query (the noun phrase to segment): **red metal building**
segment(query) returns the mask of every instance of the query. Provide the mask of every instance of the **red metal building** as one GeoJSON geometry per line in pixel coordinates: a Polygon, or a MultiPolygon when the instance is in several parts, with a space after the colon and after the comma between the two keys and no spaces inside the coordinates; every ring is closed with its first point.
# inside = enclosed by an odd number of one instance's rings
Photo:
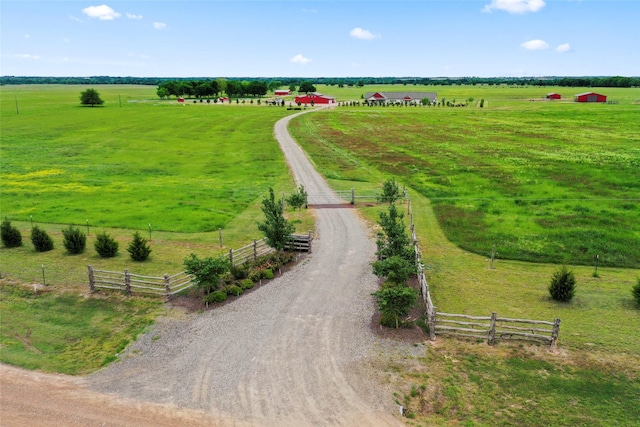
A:
{"type": "Polygon", "coordinates": [[[546,96],[547,99],[554,100],[561,99],[561,95],[557,93],[548,93],[546,96]]]}
{"type": "Polygon", "coordinates": [[[584,92],[586,93],[577,94],[574,98],[575,102],[606,102],[607,98],[605,95],[598,94],[593,92],[584,92]]]}
{"type": "Polygon", "coordinates": [[[316,92],[313,93],[309,93],[305,95],[296,97],[295,100],[296,103],[305,104],[335,104],[337,100],[333,97],[326,96],[316,92]]]}
{"type": "Polygon", "coordinates": [[[291,91],[287,89],[278,89],[280,90],[275,90],[274,95],[279,96],[286,96],[291,94],[291,91]]]}

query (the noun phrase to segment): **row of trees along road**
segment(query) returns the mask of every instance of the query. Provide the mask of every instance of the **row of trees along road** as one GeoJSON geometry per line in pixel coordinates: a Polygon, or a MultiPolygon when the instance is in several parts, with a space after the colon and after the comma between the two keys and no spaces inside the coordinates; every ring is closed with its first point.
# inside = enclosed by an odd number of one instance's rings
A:
{"type": "MultiPolygon", "coordinates": [[[[158,87],[157,94],[161,99],[172,97],[170,96],[183,97],[181,96],[200,98],[217,97],[225,93],[229,98],[247,96],[264,96],[269,92],[279,88],[283,85],[281,81],[271,81],[253,80],[249,81],[229,80],[220,78],[213,80],[197,80],[185,81],[179,80],[162,82],[158,87]]],[[[311,81],[304,81],[300,83],[299,92],[315,92],[316,88],[311,81]]],[[[289,88],[293,93],[298,86],[292,83],[289,88]]]]}

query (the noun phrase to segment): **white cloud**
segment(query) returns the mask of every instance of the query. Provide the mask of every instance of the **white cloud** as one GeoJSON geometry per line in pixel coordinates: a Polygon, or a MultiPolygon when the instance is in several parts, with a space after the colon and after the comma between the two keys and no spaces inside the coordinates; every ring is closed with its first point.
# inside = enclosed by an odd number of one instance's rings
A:
{"type": "Polygon", "coordinates": [[[166,28],[166,24],[161,22],[154,22],[153,25],[154,28],[160,30],[166,28]]]}
{"type": "Polygon", "coordinates": [[[86,8],[82,10],[86,15],[92,18],[96,18],[100,20],[113,20],[121,16],[121,14],[117,12],[109,6],[105,5],[98,6],[91,6],[86,8]]]}
{"type": "Polygon", "coordinates": [[[528,50],[544,50],[549,48],[549,47],[548,43],[542,40],[538,39],[533,39],[535,40],[530,40],[525,42],[521,44],[522,47],[528,50]]]}
{"type": "Polygon", "coordinates": [[[128,12],[127,11],[126,16],[129,19],[139,20],[143,18],[143,16],[142,15],[138,15],[132,14],[128,12]]]}
{"type": "Polygon", "coordinates": [[[530,12],[536,12],[542,9],[545,5],[545,0],[491,0],[491,4],[485,5],[483,12],[490,12],[495,9],[505,11],[511,14],[522,14],[530,12]]]}
{"type": "Polygon", "coordinates": [[[363,40],[370,40],[381,37],[379,35],[377,36],[373,34],[370,31],[357,27],[353,29],[350,32],[351,37],[363,40]]]}
{"type": "Polygon", "coordinates": [[[14,54],[16,55],[12,55],[16,58],[23,59],[36,60],[40,59],[40,57],[36,55],[26,54],[14,54]]]}
{"type": "Polygon", "coordinates": [[[570,44],[566,43],[564,44],[562,44],[556,47],[556,51],[560,53],[568,52],[572,49],[571,48],[570,44]]]}
{"type": "Polygon", "coordinates": [[[290,59],[290,61],[294,63],[298,63],[304,65],[309,63],[310,61],[311,63],[311,59],[305,57],[301,54],[299,54],[290,59]]]}
{"type": "Polygon", "coordinates": [[[29,34],[25,34],[24,37],[25,39],[29,39],[30,37],[30,35],[29,34]]]}
{"type": "Polygon", "coordinates": [[[72,15],[69,15],[69,18],[74,21],[82,23],[83,21],[80,19],[72,15]]]}

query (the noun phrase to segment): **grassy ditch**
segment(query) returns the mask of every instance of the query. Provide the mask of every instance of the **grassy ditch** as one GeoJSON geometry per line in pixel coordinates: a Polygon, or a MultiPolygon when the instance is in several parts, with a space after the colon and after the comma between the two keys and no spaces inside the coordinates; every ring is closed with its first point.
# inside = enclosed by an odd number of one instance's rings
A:
{"type": "MultiPolygon", "coordinates": [[[[597,254],[601,265],[640,268],[640,237],[637,226],[640,221],[640,141],[635,130],[640,125],[636,106],[631,101],[613,105],[587,105],[570,102],[529,102],[523,99],[498,98],[493,108],[340,107],[336,110],[300,117],[291,124],[292,133],[302,143],[324,175],[335,180],[366,182],[381,181],[380,173],[395,176],[432,201],[438,221],[448,238],[462,248],[480,254],[487,254],[495,244],[500,258],[528,261],[593,265],[597,254]]],[[[620,93],[630,98],[639,93],[636,88],[620,93]]]]}
{"type": "Polygon", "coordinates": [[[125,298],[116,295],[86,298],[77,292],[49,288],[35,291],[30,287],[2,280],[0,291],[0,309],[2,316],[0,327],[0,360],[5,363],[32,369],[69,374],[84,374],[94,371],[116,359],[118,354],[164,311],[159,300],[136,298],[125,298]]]}

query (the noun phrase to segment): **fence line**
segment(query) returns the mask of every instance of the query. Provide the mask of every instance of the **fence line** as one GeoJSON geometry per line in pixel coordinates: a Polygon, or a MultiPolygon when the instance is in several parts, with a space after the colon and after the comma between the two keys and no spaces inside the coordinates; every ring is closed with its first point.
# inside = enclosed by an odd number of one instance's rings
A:
{"type": "MultiPolygon", "coordinates": [[[[155,295],[163,295],[167,301],[174,295],[196,285],[194,281],[194,276],[183,271],[173,275],[165,274],[161,277],[140,275],[131,273],[127,269],[123,272],[117,272],[105,270],[96,270],[90,264],[88,268],[89,288],[91,293],[95,292],[97,288],[120,290],[131,296],[133,292],[155,295]]],[[[230,249],[228,255],[230,263],[236,267],[249,261],[254,261],[259,257],[276,251],[266,243],[266,239],[263,238],[236,250],[230,249]]],[[[312,231],[305,235],[294,234],[287,250],[312,252],[312,231]]]]}

